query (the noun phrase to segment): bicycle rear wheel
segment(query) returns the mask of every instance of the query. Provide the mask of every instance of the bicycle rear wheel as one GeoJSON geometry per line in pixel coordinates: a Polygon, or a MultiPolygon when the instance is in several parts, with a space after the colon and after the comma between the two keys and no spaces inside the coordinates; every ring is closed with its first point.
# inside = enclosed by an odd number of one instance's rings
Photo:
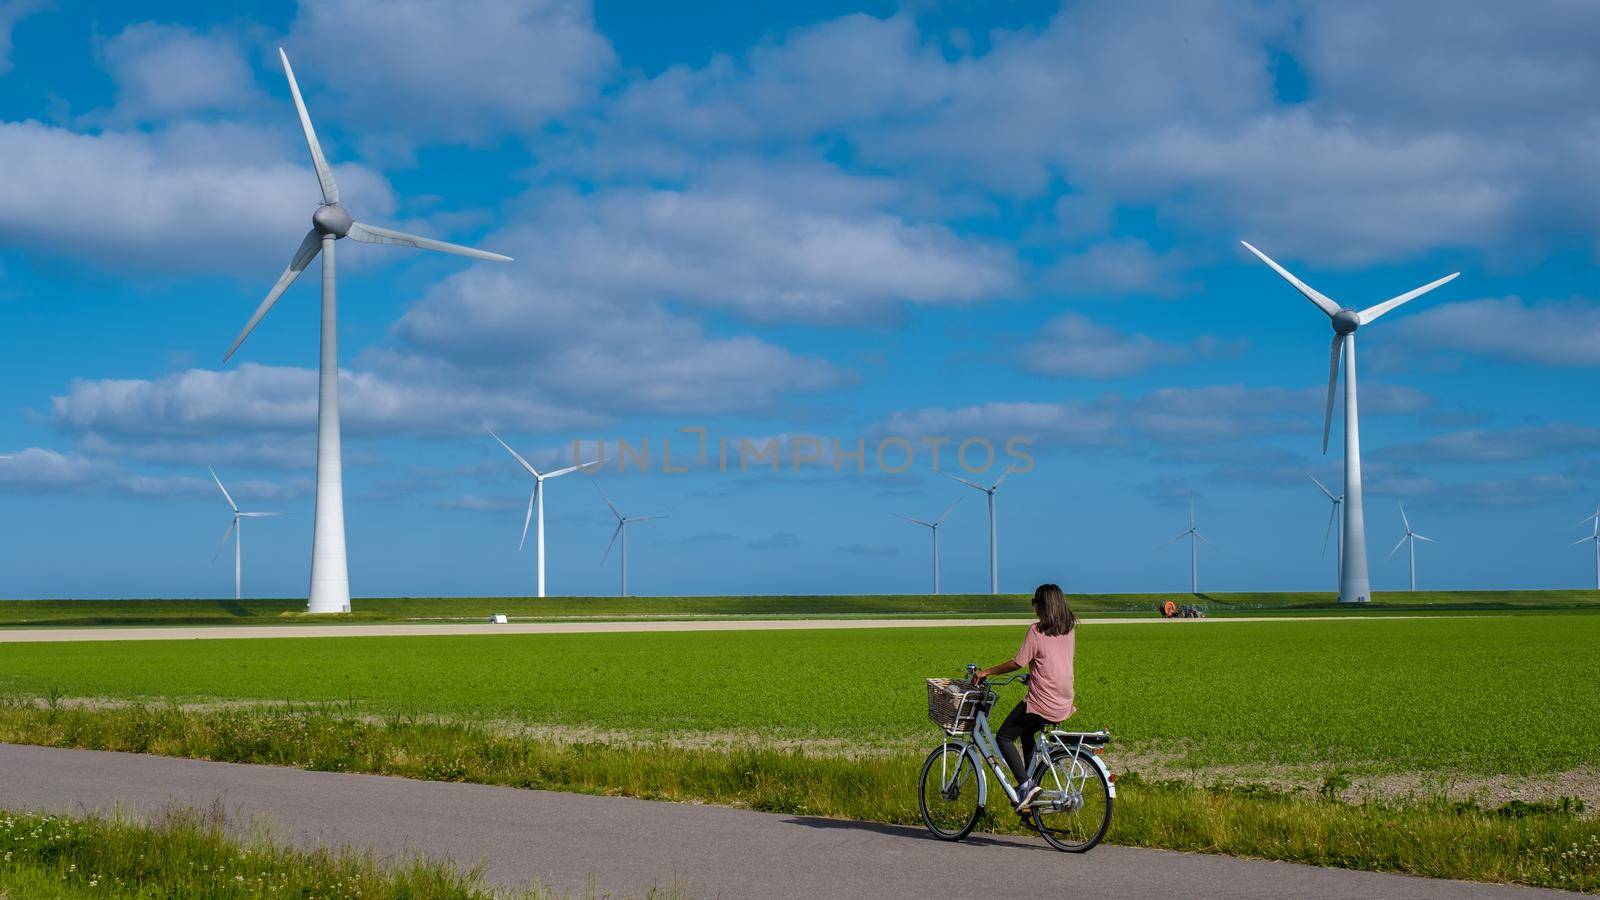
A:
{"type": "Polygon", "coordinates": [[[1112,817],[1113,798],[1109,782],[1088,751],[1076,753],[1058,751],[1051,756],[1048,767],[1040,773],[1039,780],[1042,790],[1031,809],[1033,825],[1052,846],[1066,852],[1086,852],[1101,842],[1108,828],[1112,817]]]}
{"type": "Polygon", "coordinates": [[[949,742],[934,750],[925,761],[919,781],[919,806],[925,826],[932,835],[942,840],[957,841],[967,836],[974,828],[982,810],[979,797],[980,775],[972,756],[960,742],[949,742]]]}

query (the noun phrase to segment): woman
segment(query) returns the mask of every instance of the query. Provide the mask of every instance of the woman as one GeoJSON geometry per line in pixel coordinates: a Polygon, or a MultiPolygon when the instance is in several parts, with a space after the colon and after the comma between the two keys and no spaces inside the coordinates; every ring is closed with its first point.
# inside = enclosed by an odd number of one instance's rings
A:
{"type": "Polygon", "coordinates": [[[975,673],[977,681],[1025,668],[1030,669],[1027,696],[1013,708],[996,733],[1000,749],[1019,784],[1017,810],[1025,812],[1041,788],[1026,775],[1034,753],[1035,736],[1042,730],[1071,716],[1074,711],[1073,671],[1075,647],[1075,617],[1058,585],[1045,583],[1036,589],[1032,603],[1038,621],[1031,626],[1014,658],[975,673]],[[1021,739],[1022,753],[1018,752],[1016,742],[1021,739]]]}

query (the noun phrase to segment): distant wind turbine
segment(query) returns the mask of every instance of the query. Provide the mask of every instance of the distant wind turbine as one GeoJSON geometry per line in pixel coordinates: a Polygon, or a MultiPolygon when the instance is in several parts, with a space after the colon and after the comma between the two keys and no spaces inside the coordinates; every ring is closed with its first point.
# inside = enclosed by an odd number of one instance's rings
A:
{"type": "Polygon", "coordinates": [[[490,428],[489,432],[536,481],[531,495],[522,535],[518,546],[519,552],[525,544],[530,522],[537,518],[537,527],[535,531],[536,557],[536,591],[539,598],[545,597],[545,557],[543,485],[545,481],[600,464],[598,460],[570,466],[542,474],[490,428]]]}
{"type": "Polygon", "coordinates": [[[241,599],[242,579],[242,520],[248,518],[261,518],[282,515],[277,512],[246,512],[240,510],[214,471],[209,467],[207,468],[232,511],[232,521],[213,557],[213,563],[226,545],[230,536],[235,538],[235,600],[241,599]]]}
{"type": "Polygon", "coordinates": [[[969,487],[985,494],[987,498],[989,523],[990,577],[990,594],[998,594],[997,534],[995,495],[999,487],[1012,471],[1012,467],[1007,467],[993,484],[987,487],[947,472],[947,476],[969,487]]]}
{"type": "MultiPolygon", "coordinates": [[[[1336,496],[1319,480],[1307,470],[1301,469],[1331,502],[1332,506],[1324,540],[1323,552],[1324,556],[1344,499],[1342,495],[1336,496]]],[[[1342,570],[1344,546],[1344,535],[1341,527],[1338,542],[1338,558],[1336,562],[1336,584],[1342,570]]]]}
{"type": "Polygon", "coordinates": [[[620,562],[620,596],[624,597],[628,596],[627,575],[628,571],[627,564],[627,526],[634,523],[668,517],[667,515],[633,516],[626,516],[619,511],[596,481],[595,485],[609,509],[617,519],[618,523],[601,561],[602,566],[619,536],[621,537],[620,562]]]}
{"type": "Polygon", "coordinates": [[[1399,507],[1405,529],[1404,533],[1389,555],[1391,559],[1399,549],[1409,541],[1410,545],[1409,553],[1410,559],[1410,588],[1411,592],[1416,592],[1416,558],[1415,549],[1416,541],[1420,540],[1431,543],[1438,543],[1434,540],[1415,532],[1410,525],[1402,504],[1399,507]]]}
{"type": "Polygon", "coordinates": [[[1332,341],[1323,440],[1323,453],[1327,449],[1341,357],[1345,363],[1344,413],[1345,465],[1343,544],[1339,601],[1345,603],[1363,603],[1371,600],[1365,541],[1361,477],[1355,344],[1355,333],[1358,328],[1371,323],[1397,307],[1456,278],[1460,273],[1454,273],[1360,311],[1339,304],[1306,284],[1247,242],[1241,241],[1244,246],[1320,309],[1330,320],[1335,333],[1332,341]]]}
{"type": "Polygon", "coordinates": [[[1593,523],[1593,533],[1573,542],[1573,546],[1592,541],[1594,545],[1596,564],[1596,589],[1600,591],[1600,505],[1597,505],[1596,513],[1578,523],[1580,527],[1585,524],[1593,523]]]}
{"type": "Polygon", "coordinates": [[[939,538],[938,530],[959,502],[959,499],[947,508],[941,516],[930,522],[896,513],[897,516],[915,524],[930,528],[932,534],[933,594],[938,596],[941,592],[940,587],[940,571],[939,538]]]}
{"type": "Polygon", "coordinates": [[[339,406],[335,261],[335,241],[347,237],[363,243],[386,244],[442,251],[482,259],[510,261],[510,257],[356,222],[341,204],[339,191],[317,138],[285,52],[280,47],[280,56],[324,200],[312,217],[313,226],[305,236],[290,263],[238,335],[224,357],[226,363],[280,297],[319,253],[323,255],[315,516],[311,576],[307,610],[313,613],[349,612],[350,600],[343,510],[342,465],[339,406]]]}
{"type": "Polygon", "coordinates": [[[1189,505],[1190,517],[1189,528],[1161,546],[1169,545],[1188,537],[1191,541],[1191,593],[1198,595],[1197,562],[1197,548],[1199,542],[1203,542],[1214,549],[1217,549],[1215,545],[1198,532],[1196,524],[1194,504],[1191,500],[1189,505]]]}

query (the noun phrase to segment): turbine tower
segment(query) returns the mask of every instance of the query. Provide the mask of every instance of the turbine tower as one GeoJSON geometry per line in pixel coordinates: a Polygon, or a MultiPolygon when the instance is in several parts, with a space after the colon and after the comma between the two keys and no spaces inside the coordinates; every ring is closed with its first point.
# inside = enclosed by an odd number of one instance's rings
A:
{"type": "Polygon", "coordinates": [[[1438,543],[1432,539],[1415,532],[1410,525],[1402,504],[1400,504],[1400,512],[1405,528],[1405,532],[1390,553],[1389,558],[1393,557],[1398,550],[1409,541],[1410,545],[1409,553],[1410,557],[1410,591],[1416,592],[1416,558],[1415,551],[1416,541],[1420,540],[1431,543],[1438,543]]]}
{"type": "Polygon", "coordinates": [[[282,515],[277,512],[246,512],[239,509],[214,471],[209,467],[207,468],[232,511],[232,521],[213,557],[214,563],[231,535],[235,540],[235,600],[241,599],[242,576],[242,520],[246,518],[261,518],[282,515]]]}
{"type": "MultiPolygon", "coordinates": [[[[1332,506],[1324,540],[1323,553],[1324,557],[1336,521],[1339,517],[1344,497],[1340,495],[1336,496],[1318,479],[1307,470],[1301,469],[1331,502],[1332,506]]],[[[1338,547],[1338,557],[1336,561],[1336,583],[1342,571],[1344,550],[1344,537],[1342,527],[1339,532],[1338,547]]]]}
{"type": "Polygon", "coordinates": [[[1307,285],[1249,243],[1240,241],[1248,250],[1265,263],[1329,317],[1334,333],[1331,350],[1322,452],[1327,451],[1341,356],[1345,365],[1344,411],[1345,465],[1343,540],[1339,601],[1343,603],[1364,603],[1370,601],[1370,586],[1365,545],[1357,399],[1358,395],[1355,344],[1355,333],[1358,328],[1371,323],[1395,308],[1456,278],[1457,272],[1362,310],[1344,307],[1307,285]]]}
{"type": "Polygon", "coordinates": [[[490,429],[489,432],[536,481],[530,500],[522,534],[518,547],[520,552],[525,543],[530,522],[537,518],[537,528],[535,532],[536,548],[536,595],[540,598],[545,598],[545,558],[543,485],[546,480],[552,479],[599,464],[598,460],[570,466],[546,473],[541,473],[490,429]]]}
{"type": "Polygon", "coordinates": [[[1593,523],[1593,533],[1573,542],[1574,546],[1590,541],[1594,544],[1596,571],[1596,590],[1600,590],[1600,505],[1597,505],[1596,513],[1578,523],[1580,527],[1585,524],[1593,523]]]}
{"type": "Polygon", "coordinates": [[[666,518],[666,515],[637,516],[624,516],[610,500],[598,483],[593,482],[610,510],[617,519],[618,523],[601,561],[602,566],[620,534],[621,538],[620,577],[620,597],[628,597],[627,576],[627,526],[633,523],[657,519],[666,518]]]}
{"type": "Polygon", "coordinates": [[[280,55],[321,190],[322,203],[312,215],[313,226],[305,236],[290,263],[243,328],[224,357],[226,363],[270,309],[320,252],[322,257],[316,493],[311,575],[307,612],[314,613],[349,612],[350,602],[342,494],[342,462],[339,415],[335,241],[347,237],[363,243],[386,244],[443,251],[483,259],[510,261],[510,257],[356,222],[340,203],[340,195],[332,173],[318,141],[286,55],[280,47],[280,55]]]}
{"type": "Polygon", "coordinates": [[[987,487],[947,472],[947,476],[969,487],[984,493],[987,497],[989,521],[990,579],[990,595],[998,594],[997,539],[995,496],[997,489],[1012,471],[1012,467],[1007,467],[993,484],[987,487]]]}
{"type": "Polygon", "coordinates": [[[896,513],[897,516],[915,524],[930,528],[932,534],[933,594],[938,596],[941,592],[940,587],[940,573],[939,540],[938,530],[953,510],[960,501],[951,504],[939,518],[930,522],[896,513]]]}
{"type": "Polygon", "coordinates": [[[1162,546],[1170,545],[1187,537],[1191,539],[1191,593],[1198,596],[1197,567],[1197,548],[1200,541],[1215,549],[1215,545],[1197,531],[1194,506],[1192,500],[1189,505],[1190,517],[1190,527],[1162,546]]]}

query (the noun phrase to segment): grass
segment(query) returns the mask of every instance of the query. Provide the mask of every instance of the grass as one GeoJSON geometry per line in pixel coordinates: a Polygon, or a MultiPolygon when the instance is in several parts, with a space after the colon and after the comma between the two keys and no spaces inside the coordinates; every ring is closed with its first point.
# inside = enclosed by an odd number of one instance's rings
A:
{"type": "MultiPolygon", "coordinates": [[[[779,813],[839,817],[914,825],[917,757],[904,754],[851,759],[756,747],[727,752],[663,746],[559,745],[508,735],[474,723],[418,721],[401,716],[378,722],[290,706],[192,712],[170,706],[109,709],[48,709],[13,704],[0,709],[0,739],[342,771],[361,771],[430,779],[728,804],[779,813]]],[[[1499,810],[1441,802],[1355,805],[1257,788],[1206,789],[1183,783],[1146,782],[1123,776],[1110,840],[1117,843],[1424,875],[1600,891],[1600,822],[1569,809],[1524,804],[1499,810]]],[[[110,840],[74,851],[81,871],[125,873],[132,852],[110,840]]],[[[1022,830],[1013,815],[997,813],[985,830],[1016,833],[1022,830]]],[[[212,851],[201,833],[199,858],[212,851]]]]}
{"type": "Polygon", "coordinates": [[[262,837],[244,840],[232,836],[218,814],[186,810],[169,811],[152,824],[95,815],[79,818],[0,810],[0,897],[35,900],[95,897],[128,898],[206,898],[210,900],[264,897],[368,898],[372,900],[489,900],[512,897],[539,900],[561,896],[536,887],[514,893],[490,890],[476,873],[413,857],[393,864],[380,864],[370,853],[311,851],[276,846],[262,837]]]}
{"type": "MultiPolygon", "coordinates": [[[[436,716],[659,737],[732,735],[741,739],[919,747],[930,739],[922,678],[1009,657],[1019,630],[1008,626],[864,630],[406,637],[16,644],[0,652],[0,696],[90,698],[183,702],[342,701],[363,713],[436,716]]],[[[1585,664],[1600,652],[1600,615],[1479,618],[1085,626],[1079,641],[1076,727],[1111,729],[1121,749],[1176,754],[1179,766],[1314,765],[1360,773],[1399,771],[1478,775],[1564,771],[1600,760],[1600,687],[1585,664]]]]}
{"type": "MultiPolygon", "coordinates": [[[[451,618],[482,619],[494,613],[506,613],[516,619],[611,617],[764,617],[1007,616],[1027,615],[1024,598],[1006,595],[869,595],[861,596],[603,597],[507,598],[358,598],[351,616],[318,616],[317,621],[369,622],[451,618]]],[[[303,620],[304,600],[151,600],[0,600],[0,627],[143,625],[270,625],[303,620]]],[[[1422,610],[1445,611],[1600,609],[1600,591],[1380,592],[1360,613],[1375,614],[1422,610]]],[[[1342,609],[1331,592],[1204,594],[1197,601],[1215,613],[1312,612],[1342,609]]],[[[1085,615],[1151,614],[1161,600],[1195,601],[1193,595],[1171,594],[1075,595],[1074,606],[1085,615]]]]}

